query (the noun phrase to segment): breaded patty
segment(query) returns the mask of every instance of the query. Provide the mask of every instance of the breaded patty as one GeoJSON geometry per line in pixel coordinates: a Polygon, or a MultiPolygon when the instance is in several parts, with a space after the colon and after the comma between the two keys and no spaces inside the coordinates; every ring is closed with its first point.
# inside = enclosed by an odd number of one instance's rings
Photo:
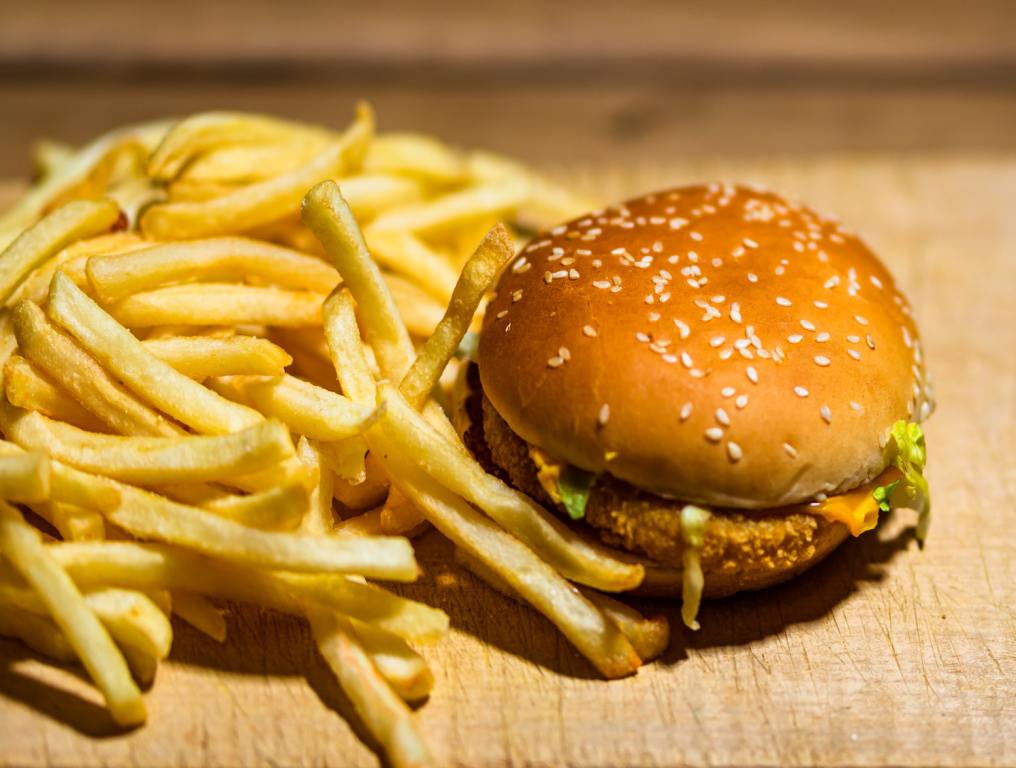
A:
{"type": "MultiPolygon", "coordinates": [[[[706,597],[719,597],[747,589],[758,589],[787,580],[817,563],[848,536],[847,526],[805,513],[774,510],[743,511],[714,509],[706,526],[702,560],[706,597]]],[[[595,480],[586,509],[585,522],[594,528],[605,542],[640,555],[658,564],[680,569],[682,562],[680,513],[684,503],[647,493],[604,473],[595,480]]],[[[464,435],[467,446],[488,469],[549,508],[563,510],[551,500],[537,479],[537,468],[530,455],[528,445],[512,431],[480,391],[474,375],[466,409],[470,424],[464,435]]],[[[667,587],[654,589],[650,584],[646,591],[679,592],[681,582],[671,578],[667,587]]]]}

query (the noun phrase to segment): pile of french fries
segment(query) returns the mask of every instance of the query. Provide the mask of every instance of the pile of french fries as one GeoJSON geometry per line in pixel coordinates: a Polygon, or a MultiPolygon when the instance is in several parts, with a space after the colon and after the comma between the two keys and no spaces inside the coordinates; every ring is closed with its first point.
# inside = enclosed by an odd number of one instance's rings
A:
{"type": "Polygon", "coordinates": [[[414,645],[436,642],[449,630],[445,613],[366,581],[408,582],[419,575],[411,538],[431,526],[455,543],[458,561],[496,588],[539,609],[607,677],[627,676],[666,647],[669,628],[602,594],[638,587],[644,569],[577,535],[552,514],[485,471],[468,455],[441,406],[443,384],[490,288],[527,229],[581,212],[587,205],[502,157],[453,149],[427,136],[375,133],[372,111],[361,105],[351,125],[342,132],[255,115],[215,113],[121,129],[77,150],[46,143],[38,153],[40,178],[0,221],[0,432],[0,633],[19,638],[44,656],[83,663],[117,722],[128,727],[146,719],[142,694],[172,646],[171,614],[222,642],[229,602],[251,603],[307,618],[319,649],[366,725],[394,765],[427,765],[429,756],[408,704],[428,696],[435,678],[414,645]]]}

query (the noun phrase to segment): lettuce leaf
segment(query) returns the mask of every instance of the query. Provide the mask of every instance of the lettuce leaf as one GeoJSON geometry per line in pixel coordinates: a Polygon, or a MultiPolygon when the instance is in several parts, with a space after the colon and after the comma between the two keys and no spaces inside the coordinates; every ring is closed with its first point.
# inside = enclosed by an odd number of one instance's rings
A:
{"type": "Polygon", "coordinates": [[[693,505],[687,505],[682,508],[680,521],[683,546],[682,553],[682,602],[681,613],[684,624],[692,630],[698,630],[700,626],[697,616],[701,601],[704,582],[704,577],[701,565],[701,555],[705,537],[705,528],[710,515],[709,511],[693,505]]]}
{"type": "Polygon", "coordinates": [[[927,459],[924,433],[918,424],[899,420],[890,428],[890,435],[892,439],[891,460],[903,475],[898,492],[895,485],[887,492],[891,495],[904,494],[909,501],[906,505],[918,511],[917,539],[922,545],[926,538],[930,524],[930,494],[928,482],[923,474],[927,459]]]}
{"type": "Polygon", "coordinates": [[[871,494],[878,503],[878,508],[880,513],[888,513],[891,508],[891,497],[896,488],[901,482],[900,478],[895,481],[885,485],[876,487],[871,494]]]}
{"type": "Polygon", "coordinates": [[[579,520],[583,518],[591,489],[596,477],[593,473],[582,470],[567,464],[562,470],[558,479],[558,489],[561,501],[572,520],[579,520]]]}

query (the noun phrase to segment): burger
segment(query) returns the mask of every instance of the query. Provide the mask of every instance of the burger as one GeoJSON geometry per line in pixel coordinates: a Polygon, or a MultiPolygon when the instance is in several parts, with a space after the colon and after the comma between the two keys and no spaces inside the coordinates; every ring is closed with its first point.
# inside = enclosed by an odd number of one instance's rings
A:
{"type": "Polygon", "coordinates": [[[865,244],[835,220],[769,191],[726,183],[665,190],[590,213],[537,235],[503,271],[485,314],[475,354],[458,389],[459,428],[468,447],[489,471],[608,543],[647,562],[651,573],[681,572],[677,579],[647,579],[647,591],[682,589],[685,622],[694,627],[698,601],[779,583],[817,564],[846,538],[868,532],[894,504],[919,510],[917,537],[924,541],[929,515],[924,439],[920,424],[934,409],[920,339],[907,301],[887,269],[865,244]]]}

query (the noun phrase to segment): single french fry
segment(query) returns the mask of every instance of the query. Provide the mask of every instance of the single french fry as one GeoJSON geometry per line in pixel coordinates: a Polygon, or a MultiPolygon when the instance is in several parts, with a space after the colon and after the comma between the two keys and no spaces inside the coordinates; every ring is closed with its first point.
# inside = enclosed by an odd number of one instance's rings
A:
{"type": "Polygon", "coordinates": [[[348,287],[363,321],[366,340],[374,350],[383,375],[400,381],[411,364],[414,352],[411,340],[378,267],[371,257],[359,227],[336,182],[324,180],[307,193],[302,206],[302,220],[318,239],[348,287]]]}
{"type": "Polygon", "coordinates": [[[182,171],[182,179],[193,181],[224,182],[236,185],[257,182],[290,172],[308,162],[332,140],[331,134],[322,131],[319,136],[304,130],[298,130],[291,139],[282,139],[263,144],[223,144],[195,157],[182,171]]]}
{"type": "Polygon", "coordinates": [[[276,221],[297,210],[304,192],[323,179],[339,176],[358,166],[374,129],[374,118],[369,108],[361,104],[352,125],[303,166],[289,173],[243,187],[232,193],[201,203],[177,202],[151,206],[142,216],[139,227],[147,236],[163,239],[189,239],[245,231],[276,221]]]}
{"type": "Polygon", "coordinates": [[[222,237],[213,239],[159,244],[147,248],[94,256],[88,259],[86,269],[88,279],[100,301],[107,304],[124,299],[134,294],[181,283],[206,282],[249,282],[251,278],[281,287],[327,294],[339,281],[337,270],[318,258],[272,244],[241,237],[222,237]]]}
{"type": "Polygon", "coordinates": [[[501,224],[490,231],[464,266],[446,311],[401,383],[400,390],[414,409],[420,410],[440,379],[441,374],[458,348],[485,293],[489,290],[499,271],[513,254],[507,230],[501,224]]]}
{"type": "Polygon", "coordinates": [[[65,636],[51,619],[8,605],[0,605],[0,636],[17,638],[34,651],[53,660],[66,663],[76,661],[78,657],[65,636]]]}
{"type": "Polygon", "coordinates": [[[174,336],[143,340],[144,347],[155,356],[190,378],[200,380],[210,377],[234,375],[256,375],[281,376],[294,359],[284,350],[266,339],[248,336],[238,335],[222,338],[216,338],[204,336],[174,336]]]}
{"type": "Polygon", "coordinates": [[[137,328],[161,325],[240,325],[247,324],[298,327],[307,327],[320,325],[323,294],[305,291],[288,291],[275,288],[221,283],[197,283],[188,285],[171,286],[131,295],[109,306],[109,313],[119,322],[128,327],[137,328]]]}
{"type": "Polygon", "coordinates": [[[329,441],[342,440],[362,433],[376,418],[375,408],[354,403],[343,396],[288,375],[277,377],[234,376],[212,379],[207,382],[213,390],[228,398],[247,404],[268,418],[279,419],[297,433],[316,440],[329,441]]]}
{"type": "Polygon", "coordinates": [[[307,613],[320,652],[371,734],[377,739],[391,764],[397,768],[404,768],[431,765],[431,758],[418,731],[411,711],[386,682],[362,646],[347,618],[326,611],[312,610],[307,613]]]}
{"type": "Polygon", "coordinates": [[[227,630],[225,620],[222,614],[212,603],[202,596],[194,592],[179,590],[172,593],[172,612],[186,622],[217,642],[222,643],[226,640],[227,630]]]}
{"type": "Polygon", "coordinates": [[[74,201],[62,206],[23,233],[0,254],[0,303],[6,303],[17,287],[31,271],[73,241],[93,236],[111,229],[120,218],[120,210],[113,201],[106,199],[97,201],[74,201]]]}
{"type": "Polygon", "coordinates": [[[416,179],[388,174],[358,174],[343,178],[339,181],[343,195],[357,219],[362,221],[373,217],[392,207],[401,206],[422,199],[425,193],[425,185],[416,179]]]}
{"type": "Polygon", "coordinates": [[[37,503],[29,505],[34,512],[52,525],[59,533],[62,539],[66,541],[99,541],[104,540],[106,535],[104,519],[100,513],[65,502],[52,501],[43,503],[37,503]]]}
{"type": "Polygon", "coordinates": [[[316,479],[310,494],[309,503],[299,529],[304,535],[321,536],[327,535],[331,532],[334,522],[334,516],[332,506],[333,488],[332,490],[333,476],[323,465],[320,453],[306,437],[302,437],[297,448],[298,459],[304,464],[316,479]]]}
{"type": "Polygon", "coordinates": [[[143,590],[154,588],[189,591],[211,597],[261,605],[294,615],[303,615],[304,606],[308,601],[375,625],[413,642],[435,642],[447,632],[450,620],[443,611],[393,594],[381,588],[338,575],[284,573],[213,560],[180,548],[161,544],[131,542],[75,543],[53,544],[47,549],[83,589],[95,585],[115,585],[143,590]]]}
{"type": "Polygon", "coordinates": [[[437,139],[427,135],[414,133],[388,133],[376,137],[369,146],[364,159],[364,170],[369,173],[383,173],[420,178],[433,185],[449,185],[463,181],[468,169],[462,154],[437,139]]]}
{"type": "Polygon", "coordinates": [[[141,397],[198,432],[216,434],[235,431],[261,420],[261,415],[249,408],[229,401],[181,374],[146,350],[141,342],[105,312],[70,281],[59,273],[54,278],[48,307],[50,316],[76,338],[81,345],[109,371],[141,397]]]}
{"type": "Polygon", "coordinates": [[[114,432],[127,435],[169,436],[182,434],[182,430],[130,393],[93,358],[70,338],[55,327],[36,304],[25,301],[18,304],[13,311],[13,327],[20,350],[31,363],[69,393],[76,402],[114,432]]]}
{"type": "Polygon", "coordinates": [[[370,232],[391,231],[406,231],[431,235],[443,233],[476,221],[489,222],[488,227],[527,200],[529,193],[529,184],[523,179],[511,178],[483,185],[471,186],[464,189],[451,192],[435,199],[408,205],[402,208],[391,210],[376,218],[369,226],[370,232]]]}
{"type": "MultiPolygon", "coordinates": [[[[36,412],[24,412],[5,422],[5,435],[24,447],[42,451],[68,465],[87,472],[104,475],[130,484],[153,485],[164,483],[204,482],[240,477],[269,468],[296,454],[288,431],[279,421],[268,420],[231,434],[211,436],[159,437],[130,437],[92,433],[50,419],[36,412]]],[[[3,488],[2,462],[0,464],[0,495],[3,488]]],[[[14,461],[21,457],[0,457],[4,461],[14,461]]]]}
{"type": "Polygon", "coordinates": [[[220,516],[250,527],[268,530],[289,531],[298,528],[309,503],[309,492],[303,481],[292,481],[287,483],[245,496],[229,495],[207,501],[196,505],[220,516]]]}
{"type": "Polygon", "coordinates": [[[19,355],[12,355],[6,363],[3,374],[4,392],[9,402],[18,407],[39,412],[51,418],[94,432],[104,431],[108,428],[96,417],[83,407],[64,390],[41,373],[28,361],[19,355]]]}
{"type": "Polygon", "coordinates": [[[23,520],[19,512],[0,501],[0,552],[36,591],[53,619],[103,694],[114,718],[121,725],[132,725],[145,721],[146,713],[144,703],[124,660],[107,631],[89,607],[73,582],[48,553],[37,532],[23,520]]]}
{"type": "Polygon", "coordinates": [[[381,518],[382,507],[378,507],[365,512],[360,512],[339,522],[334,529],[334,534],[338,536],[384,535],[381,518]]]}

